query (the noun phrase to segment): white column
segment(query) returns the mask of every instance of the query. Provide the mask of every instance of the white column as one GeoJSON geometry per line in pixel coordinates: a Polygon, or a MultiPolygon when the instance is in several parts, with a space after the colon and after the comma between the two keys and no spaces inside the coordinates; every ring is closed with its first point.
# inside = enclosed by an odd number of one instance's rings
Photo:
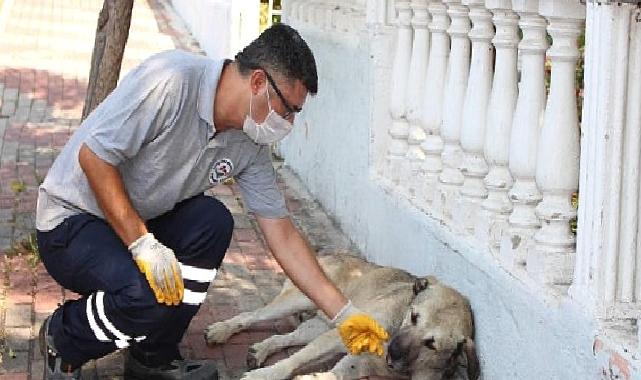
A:
{"type": "Polygon", "coordinates": [[[573,284],[570,290],[572,296],[594,309],[597,318],[614,318],[639,319],[641,315],[641,280],[639,270],[641,266],[641,230],[638,223],[641,212],[640,190],[641,151],[641,85],[641,10],[631,5],[587,4],[587,27],[585,57],[585,84],[581,149],[579,220],[577,236],[577,253],[573,284]]]}
{"type": "Polygon", "coordinates": [[[484,0],[466,0],[470,11],[469,15],[473,25],[469,35],[472,45],[471,64],[463,111],[463,119],[461,133],[461,146],[464,152],[463,161],[461,167],[464,178],[464,182],[460,190],[460,196],[454,211],[454,224],[462,227],[469,233],[473,233],[477,213],[481,203],[488,195],[483,180],[487,174],[488,170],[483,151],[485,138],[487,109],[491,87],[493,64],[493,49],[491,43],[494,32],[491,13],[484,6],[484,0]]]}
{"type": "Polygon", "coordinates": [[[421,120],[425,82],[429,54],[430,38],[428,27],[429,20],[428,7],[428,0],[414,0],[411,4],[414,14],[412,21],[414,32],[414,37],[408,83],[408,87],[406,103],[407,107],[406,113],[409,124],[407,158],[404,170],[402,170],[403,177],[401,181],[406,187],[410,197],[415,198],[417,186],[421,183],[423,176],[420,170],[425,156],[420,146],[425,138],[425,133],[421,125],[421,120]]]}
{"type": "Polygon", "coordinates": [[[406,117],[406,95],[408,80],[408,75],[411,56],[412,42],[412,31],[411,26],[412,12],[409,1],[395,0],[395,6],[398,12],[396,47],[392,71],[392,85],[390,98],[390,112],[393,120],[389,133],[391,137],[390,145],[388,151],[387,167],[383,174],[388,179],[392,181],[392,184],[398,184],[400,177],[400,168],[402,163],[406,158],[408,144],[407,140],[409,127],[406,117]]]}
{"type": "Polygon", "coordinates": [[[470,43],[468,35],[471,28],[468,8],[461,4],[461,0],[446,0],[448,7],[448,12],[451,22],[448,32],[451,39],[451,46],[448,64],[444,94],[441,134],[444,144],[442,154],[442,161],[443,169],[439,177],[438,192],[432,203],[432,211],[434,216],[448,223],[452,222],[452,211],[454,196],[458,193],[464,178],[459,168],[462,158],[462,152],[460,144],[460,137],[462,121],[462,112],[469,73],[470,59],[470,43]]]}
{"type": "Polygon", "coordinates": [[[540,137],[536,173],[537,184],[542,194],[542,200],[536,208],[537,215],[542,219],[542,226],[535,236],[536,245],[534,250],[528,252],[527,263],[528,273],[537,281],[547,284],[567,284],[571,283],[575,254],[575,238],[570,229],[570,222],[577,214],[571,203],[572,194],[578,189],[579,143],[579,133],[575,79],[576,64],[579,53],[577,46],[577,39],[583,28],[585,7],[573,0],[541,0],[539,12],[549,20],[548,30],[554,42],[548,52],[552,62],[550,94],[547,100],[544,121],[540,137]]]}
{"type": "Polygon", "coordinates": [[[425,175],[425,180],[421,188],[422,201],[428,203],[432,201],[439,175],[442,169],[441,154],[443,147],[443,142],[440,136],[443,106],[443,95],[449,50],[449,38],[446,32],[449,25],[446,6],[439,2],[431,2],[428,7],[432,19],[429,26],[432,39],[428,66],[425,83],[425,94],[423,104],[423,112],[421,121],[426,135],[421,147],[425,155],[423,163],[423,171],[425,175]]]}
{"type": "Polygon", "coordinates": [[[509,230],[503,234],[500,253],[503,264],[509,267],[516,265],[525,265],[527,252],[533,245],[533,235],[541,226],[534,210],[541,198],[535,179],[538,144],[546,98],[545,79],[545,52],[548,47],[546,36],[547,21],[538,14],[539,0],[513,0],[514,9],[520,16],[520,25],[523,35],[519,48],[521,65],[519,91],[512,127],[509,156],[509,168],[514,178],[514,184],[508,195],[513,204],[513,210],[509,217],[509,230]]]}
{"type": "Polygon", "coordinates": [[[512,5],[510,0],[486,0],[486,7],[492,12],[496,33],[493,42],[496,52],[495,67],[492,88],[489,101],[484,149],[485,157],[490,169],[484,180],[489,196],[482,202],[475,230],[476,237],[483,245],[487,244],[493,254],[498,255],[501,236],[503,232],[507,227],[509,215],[513,207],[508,197],[508,191],[512,188],[513,180],[508,168],[509,148],[513,118],[517,96],[517,48],[519,37],[517,32],[518,22],[518,16],[511,10],[512,5]]]}

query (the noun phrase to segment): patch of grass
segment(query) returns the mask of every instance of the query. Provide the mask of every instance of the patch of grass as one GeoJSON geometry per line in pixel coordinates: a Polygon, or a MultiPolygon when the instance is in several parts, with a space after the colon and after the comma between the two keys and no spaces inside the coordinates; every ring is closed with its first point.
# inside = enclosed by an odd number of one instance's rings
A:
{"type": "MultiPolygon", "coordinates": [[[[579,193],[575,191],[572,195],[571,202],[574,209],[578,209],[579,197],[579,193]]],[[[577,219],[575,216],[570,222],[570,227],[573,234],[576,235],[577,231],[577,219]]]]}
{"type": "Polygon", "coordinates": [[[35,268],[38,264],[40,262],[39,251],[36,238],[36,232],[34,231],[22,240],[14,244],[6,253],[7,257],[24,257],[31,268],[35,268]]]}
{"type": "Polygon", "coordinates": [[[27,189],[27,184],[23,181],[15,180],[13,181],[12,181],[10,186],[13,193],[17,195],[23,192],[27,189]]]}

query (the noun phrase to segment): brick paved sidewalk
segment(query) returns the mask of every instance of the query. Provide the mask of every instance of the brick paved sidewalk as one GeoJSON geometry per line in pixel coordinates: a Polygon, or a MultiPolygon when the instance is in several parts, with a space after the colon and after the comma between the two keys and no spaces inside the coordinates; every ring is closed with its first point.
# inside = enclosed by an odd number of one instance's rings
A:
{"type": "MultiPolygon", "coordinates": [[[[42,360],[35,337],[43,319],[65,300],[76,296],[57,285],[29,251],[33,242],[36,190],[56,155],[79,124],[83,104],[96,23],[103,0],[0,0],[0,273],[2,277],[0,293],[0,379],[42,379],[42,360]]],[[[180,347],[186,357],[215,359],[219,364],[223,379],[237,379],[246,369],[245,361],[248,345],[275,333],[292,330],[292,322],[287,320],[264,323],[249,331],[234,336],[227,344],[210,348],[205,345],[202,332],[208,324],[263,305],[276,295],[284,278],[278,266],[266,249],[254,220],[246,214],[234,186],[220,186],[211,191],[232,210],[236,223],[232,243],[218,276],[210,288],[207,298],[191,325],[180,347]]],[[[123,64],[123,74],[153,52],[176,47],[196,51],[200,49],[167,5],[169,0],[135,1],[131,30],[123,64]]],[[[295,221],[306,234],[314,247],[332,251],[349,249],[349,241],[341,236],[311,197],[305,194],[295,177],[285,169],[280,169],[279,183],[287,195],[287,201],[295,221]]],[[[83,367],[83,378],[122,379],[122,357],[118,352],[83,367]]],[[[270,358],[271,363],[292,352],[288,351],[270,358]]]]}

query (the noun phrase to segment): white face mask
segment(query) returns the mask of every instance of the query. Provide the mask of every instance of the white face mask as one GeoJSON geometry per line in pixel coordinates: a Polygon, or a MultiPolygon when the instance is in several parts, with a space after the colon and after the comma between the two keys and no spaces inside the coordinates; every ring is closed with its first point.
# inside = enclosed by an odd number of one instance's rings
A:
{"type": "Polygon", "coordinates": [[[269,91],[267,91],[267,96],[269,111],[268,115],[262,123],[257,123],[252,116],[252,107],[253,93],[251,94],[250,101],[249,113],[246,117],[243,126],[243,131],[255,142],[259,144],[269,144],[280,140],[286,136],[292,129],[292,124],[273,110],[269,97],[269,91]]]}

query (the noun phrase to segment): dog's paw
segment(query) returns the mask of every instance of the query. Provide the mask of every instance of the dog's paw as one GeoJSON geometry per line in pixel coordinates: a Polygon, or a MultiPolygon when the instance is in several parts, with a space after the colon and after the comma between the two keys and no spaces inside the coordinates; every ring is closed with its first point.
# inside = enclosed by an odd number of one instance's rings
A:
{"type": "Polygon", "coordinates": [[[250,346],[248,350],[247,359],[247,365],[248,369],[253,370],[258,368],[262,366],[264,359],[262,361],[260,358],[257,354],[258,350],[254,346],[250,346]]]}
{"type": "Polygon", "coordinates": [[[217,322],[210,325],[205,331],[205,339],[208,344],[216,344],[225,342],[233,335],[233,331],[229,327],[228,325],[223,322],[217,322]]]}

